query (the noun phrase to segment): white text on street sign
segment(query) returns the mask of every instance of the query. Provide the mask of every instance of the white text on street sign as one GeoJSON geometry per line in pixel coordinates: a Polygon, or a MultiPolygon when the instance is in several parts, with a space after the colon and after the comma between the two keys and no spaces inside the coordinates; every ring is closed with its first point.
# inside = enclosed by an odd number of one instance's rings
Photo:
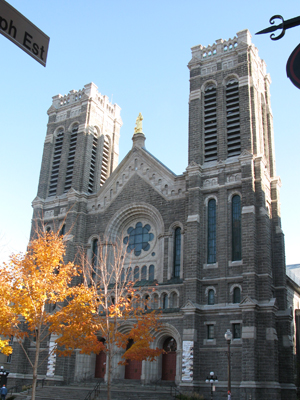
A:
{"type": "Polygon", "coordinates": [[[0,0],[0,33],[6,37],[28,54],[44,66],[46,66],[46,62],[50,38],[45,34],[31,22],[4,0],[0,0]]]}

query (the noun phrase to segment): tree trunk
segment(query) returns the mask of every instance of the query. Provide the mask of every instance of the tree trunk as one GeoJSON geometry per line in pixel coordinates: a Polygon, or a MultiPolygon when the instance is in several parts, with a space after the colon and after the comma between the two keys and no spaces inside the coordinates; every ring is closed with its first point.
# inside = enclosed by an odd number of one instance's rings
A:
{"type": "Polygon", "coordinates": [[[39,356],[40,344],[39,331],[36,336],[36,348],[35,359],[33,367],[33,376],[32,387],[32,391],[31,400],[35,400],[36,390],[37,379],[38,367],[39,356]]]}
{"type": "Polygon", "coordinates": [[[108,367],[107,374],[107,400],[111,400],[111,387],[112,369],[112,356],[110,351],[108,351],[107,354],[107,361],[108,359],[107,366],[108,367]]]}

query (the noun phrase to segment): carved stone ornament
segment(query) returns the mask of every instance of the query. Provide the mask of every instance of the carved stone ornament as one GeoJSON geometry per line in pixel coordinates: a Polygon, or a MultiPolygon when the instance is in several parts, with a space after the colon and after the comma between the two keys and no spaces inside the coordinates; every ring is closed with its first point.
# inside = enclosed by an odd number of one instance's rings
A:
{"type": "Polygon", "coordinates": [[[218,179],[217,177],[213,177],[215,178],[206,179],[203,184],[203,187],[206,188],[216,186],[218,185],[218,179]]]}

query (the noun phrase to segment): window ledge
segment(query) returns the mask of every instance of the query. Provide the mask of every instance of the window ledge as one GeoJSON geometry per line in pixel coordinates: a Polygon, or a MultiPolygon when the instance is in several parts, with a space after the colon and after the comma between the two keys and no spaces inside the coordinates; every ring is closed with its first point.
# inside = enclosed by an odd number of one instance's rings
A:
{"type": "Polygon", "coordinates": [[[203,345],[216,345],[216,339],[204,339],[203,341],[203,345]]]}
{"type": "Polygon", "coordinates": [[[236,261],[228,261],[228,266],[230,267],[239,266],[243,265],[243,260],[238,260],[236,261]]]}
{"type": "Polygon", "coordinates": [[[242,338],[233,338],[232,340],[232,344],[242,344],[242,338]]]}
{"type": "Polygon", "coordinates": [[[203,264],[203,269],[214,269],[218,268],[218,262],[211,264],[203,264]]]}

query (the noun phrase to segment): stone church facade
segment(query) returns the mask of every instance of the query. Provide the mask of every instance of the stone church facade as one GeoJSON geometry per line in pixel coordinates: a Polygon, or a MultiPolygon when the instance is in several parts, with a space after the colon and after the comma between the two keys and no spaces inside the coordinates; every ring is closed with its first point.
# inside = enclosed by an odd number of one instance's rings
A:
{"type": "MultiPolygon", "coordinates": [[[[248,31],[244,30],[231,40],[218,40],[210,47],[194,46],[188,67],[190,72],[189,119],[189,164],[182,175],[175,175],[146,149],[144,133],[134,133],[131,151],[118,163],[120,129],[122,124],[119,105],[109,103],[108,97],[100,94],[93,83],[84,86],[83,91],[72,91],[66,96],[56,95],[48,112],[49,116],[37,196],[33,202],[33,232],[37,222],[42,217],[48,229],[64,229],[67,241],[67,260],[74,260],[79,247],[84,248],[91,261],[98,242],[104,238],[124,237],[132,252],[131,266],[135,279],[142,283],[139,287],[141,297],[147,297],[153,308],[162,308],[162,329],[157,333],[154,345],[170,351],[152,363],[144,362],[137,365],[119,366],[116,356],[114,377],[120,379],[138,379],[147,383],[162,379],[172,381],[183,388],[208,393],[209,388],[204,379],[213,370],[218,377],[217,391],[222,398],[227,398],[227,344],[224,335],[229,328],[232,332],[231,351],[232,398],[247,400],[295,399],[291,334],[291,315],[287,305],[287,292],[285,268],[284,237],[281,227],[279,194],[280,180],[276,175],[272,115],[269,90],[270,78],[248,31]]],[[[70,381],[92,376],[105,377],[105,359],[95,355],[86,356],[77,353],[69,358],[51,358],[40,374],[54,381],[70,381]]],[[[25,377],[27,371],[23,364],[11,363],[11,377],[25,377]]]]}

